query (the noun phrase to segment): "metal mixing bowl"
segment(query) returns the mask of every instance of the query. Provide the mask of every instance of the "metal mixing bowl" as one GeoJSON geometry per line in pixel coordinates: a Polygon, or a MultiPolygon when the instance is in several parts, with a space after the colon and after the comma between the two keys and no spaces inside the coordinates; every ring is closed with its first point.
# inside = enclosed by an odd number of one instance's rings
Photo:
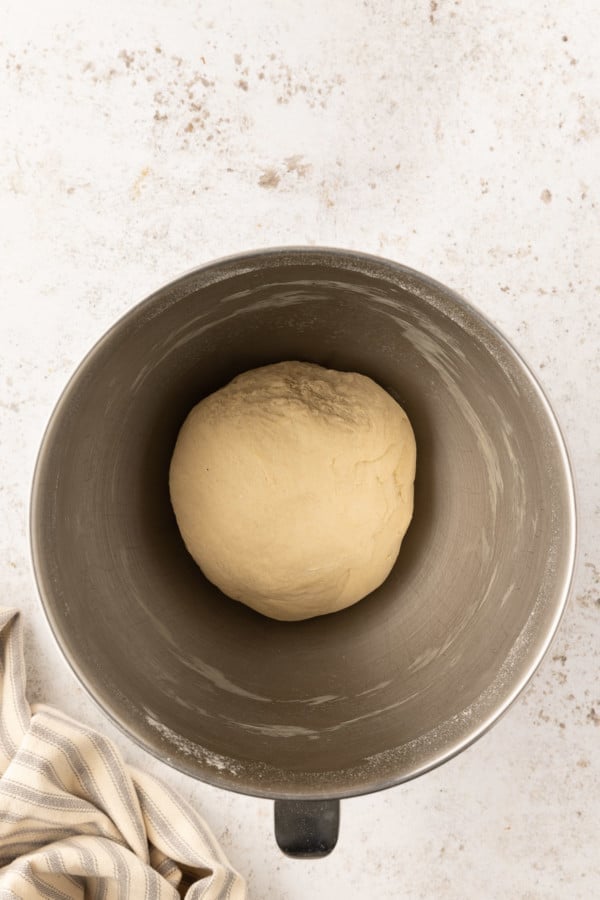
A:
{"type": "Polygon", "coordinates": [[[572,479],[563,441],[551,410],[530,370],[493,326],[454,293],[425,276],[385,260],[351,252],[302,248],[262,251],[222,260],[185,275],[131,310],[94,347],[70,381],[51,418],[38,459],[32,494],[31,531],[34,566],[45,611],[59,644],[77,676],[112,719],[142,746],[186,773],[225,788],[271,798],[318,801],[374,791],[414,777],[447,760],[485,732],[522,690],[546,651],[565,605],[574,561],[575,519],[572,479]],[[169,502],[167,472],[178,429],[190,408],[239,372],[271,362],[298,359],[370,375],[400,402],[413,424],[418,450],[414,517],[396,564],[385,584],[359,604],[333,615],[295,623],[274,622],[223,596],[202,574],[184,548],[169,502]]]}

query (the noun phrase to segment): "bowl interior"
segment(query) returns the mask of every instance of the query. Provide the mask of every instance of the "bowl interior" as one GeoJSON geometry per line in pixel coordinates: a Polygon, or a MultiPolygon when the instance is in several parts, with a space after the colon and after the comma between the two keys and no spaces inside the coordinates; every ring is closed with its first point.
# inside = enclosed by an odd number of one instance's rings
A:
{"type": "Polygon", "coordinates": [[[349,795],[408,778],[450,756],[487,727],[523,686],[539,660],[560,617],[572,564],[573,518],[570,479],[562,442],[544,399],[513,351],[477,314],[442,287],[397,266],[352,254],[280,251],[224,261],[186,276],[134,309],[92,350],[64,392],[45,435],[34,482],[32,521],[34,563],[44,605],[57,639],[79,677],[109,714],[148,749],[187,772],[227,787],[269,796],[349,795]],[[170,506],[167,473],[177,431],[191,406],[247,368],[287,359],[307,360],[372,376],[403,405],[413,425],[417,443],[416,511],[394,570],[384,585],[356,606],[332,615],[297,623],[276,623],[226,598],[205,579],[185,550],[170,506]]]}

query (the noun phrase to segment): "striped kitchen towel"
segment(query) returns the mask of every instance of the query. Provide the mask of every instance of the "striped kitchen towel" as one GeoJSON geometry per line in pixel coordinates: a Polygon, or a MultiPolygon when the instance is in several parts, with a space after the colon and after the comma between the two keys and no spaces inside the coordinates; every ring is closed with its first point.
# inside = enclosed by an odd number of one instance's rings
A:
{"type": "Polygon", "coordinates": [[[20,617],[17,610],[0,608],[0,900],[47,898],[54,900],[179,900],[244,900],[245,882],[229,863],[201,816],[153,777],[125,765],[116,747],[107,738],[49,706],[28,704],[20,617]]]}

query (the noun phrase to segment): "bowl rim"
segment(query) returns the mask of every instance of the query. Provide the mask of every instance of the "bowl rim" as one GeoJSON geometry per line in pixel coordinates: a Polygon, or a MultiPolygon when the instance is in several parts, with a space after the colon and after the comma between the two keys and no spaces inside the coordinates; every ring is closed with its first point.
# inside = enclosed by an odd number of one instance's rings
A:
{"type": "Polygon", "coordinates": [[[95,704],[125,736],[151,755],[178,771],[216,787],[255,797],[284,800],[346,798],[377,792],[416,778],[447,762],[480,739],[506,713],[528,684],[549,650],[565,611],[573,582],[577,551],[577,515],[574,477],[566,442],[555,413],[536,375],[507,336],[471,303],[453,290],[425,273],[385,257],[342,247],[301,245],[295,244],[257,248],[216,258],[187,270],[138,301],[120,316],[93,344],[70,375],[52,409],[43,432],[33,469],[27,526],[30,557],[37,593],[53,639],[71,671],[95,704]],[[282,257],[288,257],[288,263],[323,264],[329,258],[339,260],[339,268],[349,268],[343,263],[354,262],[354,268],[364,273],[367,267],[388,269],[405,278],[410,278],[456,305],[498,341],[524,374],[543,410],[559,454],[567,497],[562,525],[564,573],[555,590],[554,613],[545,634],[536,636],[535,651],[523,672],[500,703],[468,733],[432,759],[404,774],[383,778],[363,779],[352,784],[352,767],[345,769],[347,787],[328,789],[319,785],[309,790],[294,789],[287,792],[257,783],[230,778],[220,769],[202,760],[165,757],[158,743],[154,746],[141,735],[135,732],[127,721],[95,694],[93,685],[80,671],[77,661],[61,640],[61,630],[45,590],[40,561],[43,552],[37,537],[41,470],[48,451],[51,431],[81,374],[103,346],[139,315],[141,311],[195,276],[216,273],[233,264],[247,265],[248,270],[260,270],[270,260],[281,263],[282,257]]]}

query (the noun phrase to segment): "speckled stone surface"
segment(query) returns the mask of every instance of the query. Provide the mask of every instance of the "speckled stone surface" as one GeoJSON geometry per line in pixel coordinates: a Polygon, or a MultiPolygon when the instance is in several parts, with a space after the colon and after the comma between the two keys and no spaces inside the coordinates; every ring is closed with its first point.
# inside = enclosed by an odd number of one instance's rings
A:
{"type": "Polygon", "coordinates": [[[248,881],[252,900],[443,898],[447,900],[588,900],[600,896],[600,682],[598,424],[600,308],[598,179],[600,158],[599,13],[596,2],[437,2],[257,0],[244,4],[183,0],[27,3],[6,2],[0,34],[2,150],[0,157],[2,316],[0,370],[0,548],[3,601],[24,611],[31,696],[57,705],[110,734],[128,759],[160,776],[201,810],[248,881]],[[27,508],[33,464],[45,424],[62,387],[84,353],[112,322],[150,291],[190,267],[228,253],[285,243],[338,245],[382,254],[426,272],[458,290],[502,328],[540,377],[567,435],[579,491],[580,548],[572,600],[554,644],[524,696],[488,735],[453,761],[407,786],[343,803],[341,840],[333,856],[315,863],[291,862],[273,844],[271,803],[221,792],[180,775],[141,751],[116,731],[79,686],[53,642],[33,586],[27,539],[27,508]]]}

